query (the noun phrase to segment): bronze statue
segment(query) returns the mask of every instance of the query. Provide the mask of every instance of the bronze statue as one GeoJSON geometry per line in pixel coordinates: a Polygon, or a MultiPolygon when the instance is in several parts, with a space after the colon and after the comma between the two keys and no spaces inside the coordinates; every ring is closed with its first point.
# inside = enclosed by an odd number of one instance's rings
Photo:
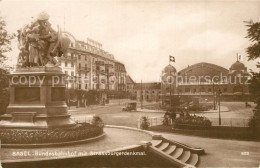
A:
{"type": "Polygon", "coordinates": [[[70,42],[69,38],[64,36],[63,35],[58,26],[58,33],[54,30],[48,20],[50,16],[45,12],[41,12],[37,17],[36,21],[35,21],[30,24],[26,25],[22,28],[18,30],[18,36],[19,46],[20,52],[18,58],[18,64],[24,67],[41,66],[49,66],[58,65],[57,60],[53,57],[58,56],[62,56],[67,50],[69,46],[70,42]]]}

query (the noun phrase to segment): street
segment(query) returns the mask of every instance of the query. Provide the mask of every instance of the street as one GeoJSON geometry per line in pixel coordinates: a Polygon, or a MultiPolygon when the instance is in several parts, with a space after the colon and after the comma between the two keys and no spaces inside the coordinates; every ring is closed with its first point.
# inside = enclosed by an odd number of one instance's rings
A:
{"type": "MultiPolygon", "coordinates": [[[[183,135],[171,133],[162,133],[165,137],[196,147],[200,147],[206,150],[206,154],[201,159],[199,166],[206,167],[210,166],[211,167],[233,166],[242,167],[254,167],[259,165],[258,159],[260,156],[260,142],[255,142],[249,141],[218,139],[183,135]],[[247,154],[249,155],[244,155],[244,153],[247,154]]],[[[133,112],[122,112],[122,107],[124,107],[124,104],[111,104],[113,105],[100,106],[88,108],[73,108],[69,111],[72,113],[72,117],[83,119],[91,115],[97,114],[104,120],[105,124],[112,125],[119,125],[133,127],[137,127],[137,120],[143,115],[151,117],[161,117],[165,114],[163,113],[133,112]]],[[[245,109],[243,102],[222,102],[226,106],[232,111],[223,113],[223,115],[227,115],[230,117],[246,117],[250,113],[252,109],[245,109]]],[[[214,115],[214,113],[210,115],[214,115]]]]}
{"type": "Polygon", "coordinates": [[[129,112],[123,112],[122,109],[125,105],[123,104],[114,104],[110,105],[94,107],[82,108],[78,108],[72,107],[69,111],[72,115],[73,118],[79,119],[84,121],[85,118],[89,118],[89,116],[95,115],[99,115],[103,120],[105,124],[110,125],[117,125],[133,127],[137,127],[137,121],[141,116],[156,117],[161,117],[165,114],[164,113],[158,112],[158,113],[138,112],[133,112],[135,111],[129,112]]]}
{"type": "MultiPolygon", "coordinates": [[[[136,111],[128,112],[123,112],[122,109],[126,104],[127,102],[131,102],[131,100],[116,100],[112,103],[104,106],[93,106],[85,108],[78,108],[72,107],[69,111],[72,115],[73,118],[83,121],[93,115],[98,115],[104,120],[105,124],[112,125],[120,125],[124,126],[137,127],[137,121],[141,116],[156,117],[163,117],[164,113],[163,112],[134,112],[136,111]]],[[[224,122],[230,123],[231,118],[233,123],[234,124],[243,126],[247,124],[248,121],[253,114],[253,108],[255,105],[251,102],[252,108],[246,108],[243,102],[221,102],[221,105],[226,107],[229,110],[226,112],[221,112],[221,117],[224,122]]],[[[201,115],[210,118],[213,122],[218,120],[218,110],[217,112],[207,113],[199,113],[195,115],[201,115]]],[[[156,107],[154,111],[155,111],[159,103],[151,102],[152,103],[144,102],[144,107],[143,111],[147,108],[151,109],[152,107],[156,107]]],[[[137,108],[140,109],[140,104],[141,103],[137,104],[137,108]]]]}

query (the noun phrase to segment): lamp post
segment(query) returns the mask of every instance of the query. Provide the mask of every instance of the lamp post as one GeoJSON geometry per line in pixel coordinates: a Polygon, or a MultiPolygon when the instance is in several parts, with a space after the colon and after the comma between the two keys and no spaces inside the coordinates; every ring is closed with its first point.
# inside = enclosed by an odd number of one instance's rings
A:
{"type": "MultiPolygon", "coordinates": [[[[213,109],[216,110],[217,101],[216,96],[217,93],[215,91],[215,82],[213,78],[213,107],[214,105],[213,109]]],[[[219,80],[217,79],[216,79],[217,84],[216,82],[217,85],[219,80]]]]}
{"type": "Polygon", "coordinates": [[[69,90],[68,84],[69,80],[68,82],[68,76],[67,76],[65,81],[66,95],[66,100],[68,108],[69,110],[70,108],[70,96],[69,92],[68,88],[69,90]]]}
{"type": "Polygon", "coordinates": [[[220,98],[222,91],[221,93],[220,87],[218,91],[219,101],[219,125],[221,125],[221,121],[220,108],[220,98]]]}
{"type": "Polygon", "coordinates": [[[213,109],[216,110],[215,98],[216,96],[215,97],[215,93],[214,89],[215,91],[214,86],[214,80],[213,83],[212,89],[213,97],[213,109]]]}

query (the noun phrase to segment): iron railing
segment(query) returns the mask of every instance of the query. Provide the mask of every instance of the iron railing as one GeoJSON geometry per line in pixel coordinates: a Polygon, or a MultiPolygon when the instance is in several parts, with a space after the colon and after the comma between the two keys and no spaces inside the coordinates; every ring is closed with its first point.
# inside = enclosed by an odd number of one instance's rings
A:
{"type": "MultiPolygon", "coordinates": [[[[236,127],[249,127],[249,125],[248,124],[250,119],[234,118],[221,118],[221,125],[219,125],[219,118],[207,118],[212,122],[212,126],[219,126],[236,127]]],[[[148,117],[149,126],[152,126],[163,125],[163,122],[164,118],[162,117],[148,117]]],[[[172,125],[172,122],[169,118],[169,124],[172,125]]],[[[138,120],[138,128],[140,125],[140,120],[138,120]]]]}

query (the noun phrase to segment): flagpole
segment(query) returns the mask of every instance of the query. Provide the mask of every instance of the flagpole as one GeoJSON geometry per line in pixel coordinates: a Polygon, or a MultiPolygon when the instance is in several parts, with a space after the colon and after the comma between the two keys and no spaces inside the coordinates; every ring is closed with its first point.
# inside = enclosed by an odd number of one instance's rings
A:
{"type": "MultiPolygon", "coordinates": [[[[170,83],[170,106],[172,106],[172,75],[171,75],[172,73],[170,69],[170,79],[171,79],[171,83],[170,83]]],[[[175,58],[173,56],[169,55],[169,65],[171,65],[170,63],[172,62],[175,62],[175,58]],[[171,58],[173,58],[171,59],[171,58]]],[[[174,97],[174,92],[173,92],[173,97],[174,97]]],[[[173,91],[174,91],[174,88],[173,88],[173,91]]],[[[175,87],[173,86],[173,87],[175,87]]]]}
{"type": "MultiPolygon", "coordinates": [[[[172,100],[171,99],[172,95],[172,91],[171,82],[170,84],[170,109],[172,106],[172,100]]],[[[169,55],[169,65],[172,65],[170,64],[171,62],[171,55],[169,55]]],[[[172,83],[171,74],[171,70],[170,72],[170,77],[172,83]]]]}
{"type": "Polygon", "coordinates": [[[171,88],[172,90],[171,86],[172,84],[171,71],[170,72],[170,77],[171,81],[170,86],[170,107],[172,107],[172,103],[171,96],[172,98],[172,93],[171,88]]]}

